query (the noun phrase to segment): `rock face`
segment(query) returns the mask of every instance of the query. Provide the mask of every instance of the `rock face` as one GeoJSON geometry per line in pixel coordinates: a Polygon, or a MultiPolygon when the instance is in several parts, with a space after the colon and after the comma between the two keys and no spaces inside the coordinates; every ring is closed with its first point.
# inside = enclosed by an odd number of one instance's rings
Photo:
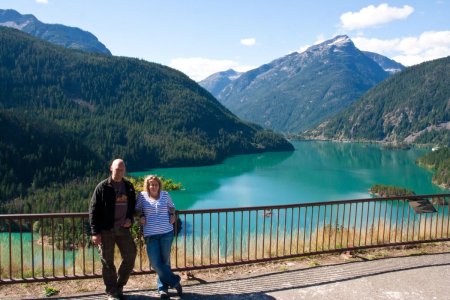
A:
{"type": "Polygon", "coordinates": [[[46,24],[41,22],[34,16],[29,14],[23,15],[14,10],[8,9],[6,10],[0,9],[0,25],[17,29],[54,44],[72,49],[76,49],[88,52],[99,53],[111,55],[111,52],[91,33],[75,27],[71,27],[58,24],[46,24]]]}
{"type": "Polygon", "coordinates": [[[378,56],[379,62],[375,60],[356,48],[349,37],[342,35],[313,46],[301,53],[293,53],[232,78],[220,74],[215,74],[200,82],[202,86],[208,89],[220,102],[237,115],[242,118],[280,132],[287,132],[294,133],[310,128],[347,107],[358,99],[363,93],[383,80],[390,74],[380,66],[380,62],[387,63],[378,56]]]}

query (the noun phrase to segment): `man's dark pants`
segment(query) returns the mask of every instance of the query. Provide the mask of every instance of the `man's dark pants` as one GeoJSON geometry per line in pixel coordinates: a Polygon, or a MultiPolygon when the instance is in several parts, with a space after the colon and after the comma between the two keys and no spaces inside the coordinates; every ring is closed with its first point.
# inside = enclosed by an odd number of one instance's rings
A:
{"type": "Polygon", "coordinates": [[[102,264],[102,275],[104,283],[106,287],[106,293],[110,295],[116,295],[122,293],[123,287],[127,282],[135,263],[136,253],[136,246],[131,235],[130,229],[122,228],[121,228],[101,232],[102,243],[99,247],[99,252],[102,264]],[[122,261],[117,272],[114,263],[114,247],[116,243],[122,257],[122,261]]]}

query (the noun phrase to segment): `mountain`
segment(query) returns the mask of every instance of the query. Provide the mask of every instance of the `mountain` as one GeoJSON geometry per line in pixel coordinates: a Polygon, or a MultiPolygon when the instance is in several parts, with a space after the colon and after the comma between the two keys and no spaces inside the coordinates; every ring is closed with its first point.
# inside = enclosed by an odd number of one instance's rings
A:
{"type": "MultiPolygon", "coordinates": [[[[241,118],[280,132],[296,132],[310,128],[332,115],[347,107],[361,96],[365,92],[389,76],[375,61],[356,48],[351,40],[347,36],[342,35],[309,48],[304,52],[290,54],[242,74],[237,78],[221,89],[214,86],[208,89],[220,102],[241,118]]],[[[204,81],[212,81],[208,78],[199,84],[207,87],[204,81]]]]}
{"type": "Polygon", "coordinates": [[[91,33],[74,27],[70,27],[58,24],[46,24],[41,22],[34,16],[29,14],[23,15],[16,11],[11,9],[0,9],[0,25],[17,29],[57,45],[72,49],[76,49],[88,52],[99,53],[111,55],[111,52],[91,33]]]}
{"type": "Polygon", "coordinates": [[[393,74],[401,71],[405,69],[405,66],[391,59],[387,58],[388,57],[373,52],[363,51],[364,54],[373,60],[382,67],[385,71],[391,74],[393,74]]]}
{"type": "Polygon", "coordinates": [[[221,72],[216,73],[199,82],[200,85],[206,89],[211,93],[216,96],[221,91],[228,85],[233,81],[238,78],[242,73],[237,72],[232,69],[229,69],[229,70],[221,72]]]}
{"type": "Polygon", "coordinates": [[[171,68],[137,59],[109,56],[62,48],[36,38],[15,29],[0,27],[0,137],[0,163],[2,167],[0,175],[0,201],[16,196],[32,188],[40,188],[104,171],[98,166],[106,166],[113,157],[123,157],[129,170],[142,170],[154,167],[200,165],[218,163],[229,155],[270,151],[293,150],[293,146],[281,136],[253,124],[242,122],[200,86],[182,73],[171,68]]]}
{"type": "Polygon", "coordinates": [[[369,140],[383,141],[397,143],[435,143],[440,144],[445,143],[449,146],[450,140],[450,56],[410,67],[401,72],[394,75],[381,83],[363,95],[360,100],[336,116],[324,122],[316,128],[304,133],[305,137],[318,137],[330,139],[369,140]]]}

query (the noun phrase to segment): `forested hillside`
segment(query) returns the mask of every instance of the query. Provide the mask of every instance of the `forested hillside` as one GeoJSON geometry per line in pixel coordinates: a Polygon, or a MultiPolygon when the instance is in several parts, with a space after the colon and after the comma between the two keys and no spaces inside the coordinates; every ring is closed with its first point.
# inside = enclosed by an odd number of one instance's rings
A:
{"type": "Polygon", "coordinates": [[[323,123],[313,130],[304,133],[304,137],[318,137],[330,139],[372,140],[402,143],[411,143],[416,142],[441,144],[449,141],[448,123],[450,119],[450,56],[407,68],[403,71],[394,75],[373,88],[366,93],[356,102],[343,112],[323,123]]]}
{"type": "Polygon", "coordinates": [[[211,95],[182,73],[167,67],[136,59],[87,53],[55,46],[14,29],[0,27],[0,97],[1,139],[0,143],[2,188],[0,201],[6,201],[16,197],[29,197],[30,191],[56,184],[64,184],[73,180],[78,183],[85,176],[105,174],[105,165],[114,157],[123,157],[129,170],[163,166],[181,166],[217,163],[229,155],[267,151],[292,150],[293,146],[281,136],[252,124],[244,123],[215,100],[211,95]]]}
{"type": "Polygon", "coordinates": [[[417,161],[417,163],[422,166],[430,169],[434,171],[433,179],[433,183],[445,188],[450,189],[450,148],[446,147],[440,149],[436,151],[431,152],[421,157],[417,161]]]}
{"type": "Polygon", "coordinates": [[[71,180],[81,176],[92,176],[95,169],[100,170],[100,159],[80,141],[65,135],[57,126],[41,119],[36,118],[30,115],[26,117],[16,115],[15,111],[0,111],[0,162],[0,191],[1,199],[7,199],[19,195],[26,195],[28,189],[34,190],[49,183],[71,180]]]}

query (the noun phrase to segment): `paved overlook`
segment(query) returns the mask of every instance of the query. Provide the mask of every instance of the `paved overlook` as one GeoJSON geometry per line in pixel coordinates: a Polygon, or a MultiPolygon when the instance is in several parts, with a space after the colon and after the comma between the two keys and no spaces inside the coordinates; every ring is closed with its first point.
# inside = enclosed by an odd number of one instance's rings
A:
{"type": "MultiPolygon", "coordinates": [[[[243,267],[236,272],[231,269],[214,271],[221,272],[222,276],[213,280],[205,280],[198,275],[184,281],[184,294],[182,299],[278,299],[282,300],[295,299],[410,299],[418,300],[423,299],[449,299],[450,289],[448,282],[450,275],[450,252],[434,254],[429,254],[378,259],[370,261],[356,258],[345,262],[340,256],[340,261],[327,265],[321,265],[314,267],[302,265],[301,260],[279,262],[274,269],[267,271],[267,269],[257,271],[243,267]]],[[[155,289],[130,289],[125,293],[126,299],[136,300],[159,299],[155,289]]],[[[108,299],[104,293],[86,293],[75,295],[59,295],[59,299],[108,299]]],[[[140,276],[135,276],[133,280],[140,279],[145,280],[140,276]]],[[[171,299],[181,299],[172,295],[171,299]]],[[[149,280],[154,281],[153,277],[149,280]]]]}

